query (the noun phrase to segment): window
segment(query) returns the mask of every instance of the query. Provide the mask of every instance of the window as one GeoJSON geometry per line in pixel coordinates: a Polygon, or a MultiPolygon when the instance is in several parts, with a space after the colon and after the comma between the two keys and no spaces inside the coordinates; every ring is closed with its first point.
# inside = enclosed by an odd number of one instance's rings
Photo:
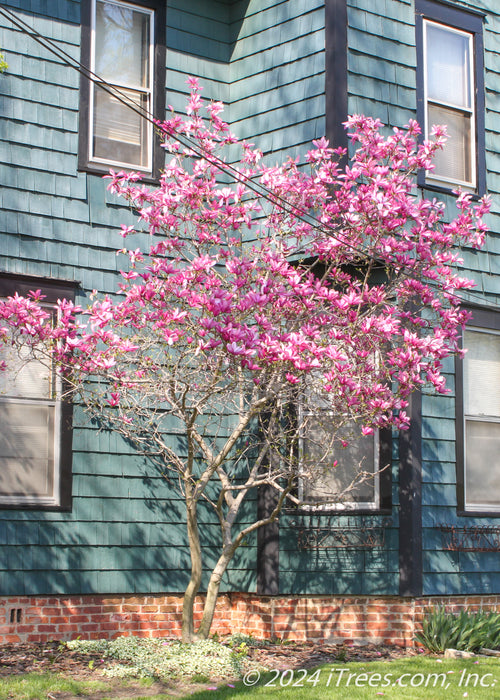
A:
{"type": "Polygon", "coordinates": [[[423,128],[426,138],[430,137],[431,127],[436,124],[447,126],[448,140],[443,150],[438,153],[434,160],[434,169],[421,175],[420,184],[448,188],[461,187],[483,194],[485,187],[484,147],[484,91],[482,30],[483,16],[478,13],[460,10],[451,6],[425,0],[416,0],[417,76],[417,118],[423,128]]]}
{"type": "Polygon", "coordinates": [[[92,79],[82,78],[81,93],[80,165],[83,169],[106,170],[110,167],[129,168],[153,175],[159,166],[160,149],[154,147],[154,132],[151,117],[163,118],[164,109],[164,27],[164,10],[159,2],[144,2],[128,3],[115,0],[87,0],[85,25],[82,34],[82,63],[89,68],[92,79]]]}
{"type": "MultiPolygon", "coordinates": [[[[0,434],[0,507],[70,508],[71,503],[71,406],[59,400],[61,381],[54,369],[34,359],[24,365],[17,354],[4,346],[0,346],[0,357],[7,361],[9,369],[0,373],[0,420],[2,427],[0,434]]],[[[74,298],[73,285],[53,282],[42,282],[38,279],[14,277],[2,274],[0,278],[0,297],[12,296],[15,292],[25,296],[30,289],[41,289],[45,295],[48,308],[59,298],[74,298]]]]}
{"type": "Polygon", "coordinates": [[[307,400],[307,406],[299,406],[300,421],[302,434],[299,443],[299,455],[300,469],[303,475],[310,471],[310,476],[300,478],[299,497],[306,503],[305,507],[335,510],[361,510],[374,511],[390,509],[391,501],[391,444],[391,432],[387,430],[380,430],[371,435],[362,435],[360,427],[351,422],[344,426],[351,437],[345,448],[337,440],[333,441],[332,436],[336,426],[332,412],[315,401],[307,400]],[[315,505],[307,506],[307,501],[315,505]],[[340,499],[338,494],[344,494],[340,499]]]}
{"type": "Polygon", "coordinates": [[[500,516],[500,465],[498,458],[500,447],[500,315],[482,310],[473,310],[473,320],[463,333],[463,345],[467,350],[463,361],[457,360],[457,478],[459,509],[467,513],[496,513],[500,516]]]}

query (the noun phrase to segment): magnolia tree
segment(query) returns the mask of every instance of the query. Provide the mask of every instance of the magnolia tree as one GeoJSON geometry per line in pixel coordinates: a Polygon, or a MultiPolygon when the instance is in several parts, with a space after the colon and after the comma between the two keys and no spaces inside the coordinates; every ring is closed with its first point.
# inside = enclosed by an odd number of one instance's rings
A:
{"type": "MultiPolygon", "coordinates": [[[[325,472],[336,472],[336,445],[345,446],[355,425],[363,435],[388,426],[408,427],[406,408],[411,391],[426,384],[443,393],[442,359],[459,351],[458,334],[467,317],[456,294],[472,284],[457,273],[458,246],[481,246],[486,229],[481,217],[489,210],[486,200],[472,206],[469,194],[457,195],[458,218],[446,224],[443,203],[418,198],[414,176],[419,169],[432,169],[432,156],[445,140],[444,129],[434,129],[435,142],[416,145],[420,127],[414,122],[383,137],[379,121],[361,116],[351,116],[346,125],[356,149],[348,167],[341,171],[338,164],[342,152],[332,150],[323,138],[314,143],[303,165],[292,159],[277,167],[266,167],[254,145],[236,140],[220,117],[221,103],[203,104],[194,80],[185,120],[178,115],[158,125],[163,135],[167,163],[157,188],[140,184],[140,175],[112,171],[108,189],[125,199],[139,216],[137,226],[122,226],[121,235],[133,243],[119,251],[126,257],[118,296],[94,297],[86,310],[60,300],[56,322],[43,305],[40,293],[6,299],[0,304],[1,340],[57,364],[71,399],[82,401],[92,416],[119,433],[155,462],[184,498],[192,573],[184,595],[183,638],[189,640],[208,636],[221,580],[237,548],[250,533],[275,520],[287,500],[300,505],[301,484],[317,483],[325,472]],[[194,596],[200,591],[204,569],[199,530],[200,502],[211,505],[220,526],[218,560],[209,575],[203,615],[197,631],[193,619],[194,596]],[[260,486],[275,489],[274,507],[263,518],[242,517],[242,505],[260,486]],[[328,429],[307,431],[309,423],[327,415],[328,429]],[[319,443],[305,455],[303,444],[314,433],[319,443]]],[[[363,474],[362,468],[352,475],[351,487],[363,474]]]]}

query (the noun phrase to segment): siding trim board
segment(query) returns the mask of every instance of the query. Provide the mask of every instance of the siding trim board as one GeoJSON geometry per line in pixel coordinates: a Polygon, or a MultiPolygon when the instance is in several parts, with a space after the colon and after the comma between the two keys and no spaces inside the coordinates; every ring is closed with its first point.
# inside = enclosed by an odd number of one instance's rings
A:
{"type": "Polygon", "coordinates": [[[399,445],[400,464],[399,475],[399,573],[400,577],[399,592],[401,596],[416,596],[421,595],[423,586],[422,545],[422,451],[421,436],[422,398],[420,392],[414,392],[410,398],[409,414],[411,419],[410,428],[406,431],[401,431],[399,445]]]}
{"type": "Polygon", "coordinates": [[[347,0],[325,0],[325,103],[326,135],[331,147],[336,148],[340,147],[347,148],[348,142],[347,134],[342,123],[347,119],[348,113],[347,58],[347,0]]]}
{"type": "MultiPolygon", "coordinates": [[[[279,524],[276,520],[261,527],[257,532],[257,593],[261,595],[277,595],[279,591],[279,563],[280,555],[279,524]]],[[[269,517],[277,503],[278,495],[276,490],[269,486],[258,489],[257,512],[257,518],[261,519],[269,517]]]]}

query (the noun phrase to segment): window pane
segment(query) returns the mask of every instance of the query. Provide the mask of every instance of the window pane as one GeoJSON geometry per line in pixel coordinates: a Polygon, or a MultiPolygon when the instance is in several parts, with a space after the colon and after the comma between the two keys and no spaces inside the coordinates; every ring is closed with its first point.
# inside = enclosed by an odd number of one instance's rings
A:
{"type": "Polygon", "coordinates": [[[470,109],[471,105],[470,74],[469,68],[470,64],[470,36],[462,34],[434,24],[427,23],[427,91],[428,99],[455,105],[470,109]]]}
{"type": "Polygon", "coordinates": [[[497,507],[500,503],[500,480],[498,476],[498,459],[500,443],[500,423],[467,420],[465,429],[466,439],[465,498],[467,507],[497,507]]]}
{"type": "Polygon", "coordinates": [[[500,417],[500,335],[496,334],[466,330],[464,334],[464,345],[467,349],[464,361],[464,410],[466,415],[500,417]]]}
{"type": "Polygon", "coordinates": [[[149,88],[149,82],[150,15],[127,6],[99,0],[96,5],[95,62],[95,73],[108,82],[138,88],[149,88]]]}
{"type": "Polygon", "coordinates": [[[41,362],[33,360],[26,362],[28,351],[24,352],[21,348],[20,354],[13,348],[2,346],[0,350],[0,359],[6,362],[9,370],[0,372],[0,399],[4,396],[43,399],[49,399],[53,398],[54,389],[53,384],[53,372],[41,362]]]}
{"type": "Polygon", "coordinates": [[[11,402],[0,402],[0,421],[2,428],[0,435],[0,495],[15,496],[53,496],[54,457],[54,422],[55,408],[51,406],[11,402]]]}
{"type": "MultiPolygon", "coordinates": [[[[307,434],[302,443],[302,463],[305,473],[310,467],[313,475],[319,475],[315,478],[302,480],[304,501],[336,502],[334,497],[346,490],[361,471],[374,473],[376,442],[375,436],[354,436],[345,449],[339,444],[331,445],[328,414],[324,414],[323,420],[320,416],[311,418],[307,426],[307,434]],[[337,466],[333,465],[337,460],[337,466]]],[[[346,502],[375,503],[375,477],[364,478],[341,499],[346,502]]]]}
{"type": "Polygon", "coordinates": [[[443,150],[438,151],[433,161],[435,166],[430,177],[441,177],[464,182],[472,182],[471,145],[471,116],[451,109],[429,104],[428,109],[428,122],[429,128],[433,125],[447,125],[448,139],[443,150]]]}
{"type": "MultiPolygon", "coordinates": [[[[148,121],[99,86],[95,86],[94,93],[94,131],[93,156],[111,162],[125,163],[145,168],[149,167],[148,158],[149,154],[148,141],[148,121]]],[[[149,96],[133,91],[123,89],[119,91],[140,109],[149,111],[149,96]]]]}

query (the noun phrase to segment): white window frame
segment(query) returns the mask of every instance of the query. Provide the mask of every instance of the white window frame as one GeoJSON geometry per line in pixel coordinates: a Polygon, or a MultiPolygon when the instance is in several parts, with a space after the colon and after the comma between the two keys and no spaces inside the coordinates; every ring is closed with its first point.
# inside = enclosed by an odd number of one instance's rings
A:
{"type": "MultiPolygon", "coordinates": [[[[463,434],[463,476],[464,508],[465,512],[490,513],[498,511],[500,515],[500,496],[497,504],[473,503],[468,501],[467,486],[467,422],[478,422],[485,423],[500,424],[500,417],[476,414],[470,414],[466,412],[465,397],[465,393],[467,389],[465,385],[465,368],[464,366],[463,393],[463,398],[462,402],[463,406],[462,417],[463,422],[462,426],[463,434]]],[[[467,332],[475,332],[498,337],[500,340],[500,331],[494,329],[471,325],[468,325],[464,332],[464,345],[466,349],[466,336],[467,332]]],[[[465,355],[463,362],[467,362],[467,355],[465,355]]]]}
{"type": "MultiPolygon", "coordinates": [[[[152,118],[152,107],[154,103],[154,48],[155,26],[155,10],[119,0],[102,0],[107,3],[124,7],[128,7],[135,11],[141,12],[149,16],[150,20],[149,45],[149,85],[146,90],[144,87],[117,83],[109,84],[105,82],[97,82],[96,85],[105,85],[108,89],[116,90],[116,95],[122,99],[127,100],[122,91],[131,90],[146,95],[148,104],[147,113],[143,118],[152,118]]],[[[94,137],[94,102],[95,86],[91,85],[89,97],[89,124],[88,157],[89,163],[121,167],[151,173],[153,166],[153,123],[149,122],[147,128],[147,164],[142,166],[137,164],[115,160],[100,158],[94,155],[93,151],[94,137]]],[[[90,69],[95,76],[96,16],[97,0],[92,0],[91,20],[90,55],[90,69]]]]}
{"type": "Polygon", "coordinates": [[[424,91],[425,137],[430,139],[430,130],[433,125],[429,123],[429,104],[448,109],[456,113],[470,115],[470,141],[469,164],[471,175],[471,181],[454,179],[436,174],[432,171],[426,171],[426,180],[447,186],[461,186],[466,189],[475,190],[477,186],[477,175],[476,158],[477,160],[475,97],[474,44],[474,33],[456,28],[441,22],[424,18],[423,23],[424,91]],[[427,81],[428,67],[427,28],[432,25],[467,38],[469,45],[469,64],[468,68],[469,78],[469,90],[471,105],[469,109],[464,106],[429,98],[427,81]]]}
{"type": "MultiPolygon", "coordinates": [[[[24,506],[57,507],[61,505],[60,495],[61,491],[61,435],[62,413],[62,403],[61,399],[62,383],[61,377],[54,364],[51,370],[52,374],[51,398],[46,399],[18,397],[0,393],[0,403],[7,403],[30,406],[39,405],[54,407],[53,462],[54,460],[53,470],[52,495],[43,496],[18,494],[14,495],[0,494],[0,506],[24,506]]],[[[47,311],[56,312],[53,306],[44,305],[47,311]]]]}

